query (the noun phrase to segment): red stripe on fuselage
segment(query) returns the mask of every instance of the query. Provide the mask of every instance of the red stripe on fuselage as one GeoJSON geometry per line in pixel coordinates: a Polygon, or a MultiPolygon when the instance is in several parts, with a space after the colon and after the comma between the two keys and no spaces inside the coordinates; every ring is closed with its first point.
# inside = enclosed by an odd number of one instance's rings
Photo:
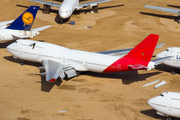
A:
{"type": "MultiPolygon", "coordinates": [[[[117,72],[128,71],[132,71],[136,69],[133,69],[127,65],[134,65],[139,63],[139,62],[143,65],[146,66],[148,65],[149,61],[144,61],[142,60],[140,61],[137,59],[130,59],[127,55],[125,56],[124,57],[119,59],[112,64],[103,71],[103,73],[117,72]]],[[[140,68],[139,70],[141,70],[140,68]]]]}

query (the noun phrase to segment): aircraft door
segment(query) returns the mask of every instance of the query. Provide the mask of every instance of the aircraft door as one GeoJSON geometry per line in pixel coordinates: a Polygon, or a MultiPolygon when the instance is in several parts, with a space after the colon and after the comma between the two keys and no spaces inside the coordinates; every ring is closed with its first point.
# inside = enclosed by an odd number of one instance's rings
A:
{"type": "Polygon", "coordinates": [[[171,104],[168,106],[168,111],[172,111],[172,107],[173,108],[171,104]]]}

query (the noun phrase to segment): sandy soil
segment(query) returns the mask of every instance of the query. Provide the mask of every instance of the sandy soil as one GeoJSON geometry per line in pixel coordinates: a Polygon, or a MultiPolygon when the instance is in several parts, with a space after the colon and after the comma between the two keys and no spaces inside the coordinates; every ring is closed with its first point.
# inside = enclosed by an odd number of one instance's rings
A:
{"type": "MultiPolygon", "coordinates": [[[[72,79],[60,82],[56,85],[44,82],[44,78],[38,75],[40,71],[36,68],[42,64],[25,61],[25,65],[21,66],[19,60],[15,60],[10,53],[6,50],[6,46],[12,42],[9,42],[0,44],[0,100],[0,120],[163,120],[164,118],[156,114],[156,111],[151,108],[147,103],[147,100],[166,91],[180,92],[180,77],[178,74],[174,75],[169,74],[172,68],[164,65],[159,65],[156,69],[149,71],[138,71],[139,75],[137,76],[135,72],[124,72],[120,73],[104,74],[88,72],[72,79]],[[152,88],[155,86],[148,86],[144,88],[142,86],[147,83],[154,81],[159,79],[164,80],[168,83],[167,84],[157,89],[152,88]],[[68,111],[64,113],[58,113],[58,111],[68,111]]],[[[180,5],[179,0],[113,0],[113,1],[105,3],[99,5],[100,9],[98,14],[90,13],[89,10],[82,10],[77,14],[72,15],[71,20],[76,20],[76,25],[69,25],[69,23],[62,24],[58,24],[56,20],[57,16],[57,9],[53,8],[54,13],[47,14],[42,14],[42,10],[38,12],[37,17],[34,23],[33,28],[34,28],[46,25],[52,25],[52,27],[46,30],[42,31],[40,35],[36,36],[33,40],[41,40],[74,49],[84,50],[93,52],[98,51],[118,49],[134,47],[136,45],[151,33],[160,34],[160,38],[158,44],[163,43],[167,43],[161,48],[155,50],[154,55],[172,46],[176,47],[180,47],[180,25],[172,19],[173,14],[147,9],[143,7],[144,4],[161,6],[165,7],[168,5],[180,5]],[[147,15],[144,13],[152,13],[165,16],[168,18],[163,18],[147,15]],[[91,26],[93,28],[85,28],[83,27],[91,26]],[[139,13],[143,11],[143,15],[139,13]]],[[[30,5],[43,5],[36,3],[23,0],[0,0],[0,21],[12,20],[16,18],[30,5]],[[22,6],[16,6],[17,4],[22,6]]],[[[58,0],[53,0],[58,3],[58,0]]]]}

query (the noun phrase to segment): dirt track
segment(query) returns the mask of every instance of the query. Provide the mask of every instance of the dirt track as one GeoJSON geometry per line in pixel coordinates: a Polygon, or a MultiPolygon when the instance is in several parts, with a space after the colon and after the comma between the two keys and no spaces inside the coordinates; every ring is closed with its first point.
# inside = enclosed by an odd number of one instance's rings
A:
{"type": "MultiPolygon", "coordinates": [[[[15,60],[9,52],[5,48],[10,42],[0,44],[0,77],[0,120],[163,120],[164,118],[157,115],[155,111],[147,104],[147,100],[166,91],[180,92],[180,77],[178,74],[174,75],[169,74],[172,68],[160,64],[156,69],[149,71],[139,71],[139,75],[137,77],[134,72],[129,72],[106,74],[95,73],[89,72],[74,78],[67,81],[63,80],[62,83],[55,85],[44,82],[38,74],[40,72],[37,67],[41,66],[41,64],[29,62],[25,61],[25,65],[21,66],[19,60],[15,60]],[[144,88],[142,86],[147,83],[154,81],[159,79],[164,80],[168,83],[167,84],[155,90],[152,85],[144,88]],[[65,113],[58,113],[58,111],[68,111],[65,113]]],[[[56,20],[57,16],[57,13],[42,14],[42,10],[38,12],[33,28],[48,25],[52,25],[52,27],[46,30],[42,31],[40,35],[36,36],[33,40],[41,40],[48,42],[75,49],[95,52],[96,51],[111,50],[115,49],[130,48],[135,46],[147,36],[151,33],[160,34],[160,38],[157,44],[166,43],[162,48],[155,50],[154,55],[164,50],[168,47],[180,47],[179,41],[180,35],[180,25],[172,19],[162,18],[141,14],[140,12],[164,15],[169,18],[171,18],[172,14],[144,8],[144,4],[166,7],[168,5],[180,5],[178,0],[126,0],[114,0],[110,2],[99,4],[100,9],[98,14],[87,12],[86,15],[83,9],[79,14],[72,15],[71,20],[76,20],[76,25],[72,26],[67,23],[62,25],[57,24],[56,20]],[[84,28],[84,26],[90,26],[93,28],[84,28]],[[178,30],[174,28],[179,27],[178,30]]],[[[25,6],[36,5],[43,5],[23,0],[0,0],[0,21],[12,20],[18,17],[26,8],[25,6]],[[22,6],[16,6],[17,4],[22,6]]]]}

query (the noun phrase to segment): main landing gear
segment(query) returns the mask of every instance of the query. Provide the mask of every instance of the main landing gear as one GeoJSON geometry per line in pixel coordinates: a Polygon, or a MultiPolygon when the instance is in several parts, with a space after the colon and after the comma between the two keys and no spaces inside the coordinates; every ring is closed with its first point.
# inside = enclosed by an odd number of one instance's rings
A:
{"type": "Polygon", "coordinates": [[[43,13],[48,14],[49,14],[51,10],[50,5],[43,4],[43,13]]]}

